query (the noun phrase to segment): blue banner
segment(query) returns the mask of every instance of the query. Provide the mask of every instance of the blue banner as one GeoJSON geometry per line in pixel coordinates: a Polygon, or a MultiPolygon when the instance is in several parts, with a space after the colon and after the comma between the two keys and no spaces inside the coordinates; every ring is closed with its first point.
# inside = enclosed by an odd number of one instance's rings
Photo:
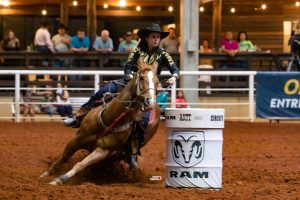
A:
{"type": "Polygon", "coordinates": [[[257,72],[256,99],[256,116],[261,118],[282,119],[300,119],[300,72],[257,72]]]}

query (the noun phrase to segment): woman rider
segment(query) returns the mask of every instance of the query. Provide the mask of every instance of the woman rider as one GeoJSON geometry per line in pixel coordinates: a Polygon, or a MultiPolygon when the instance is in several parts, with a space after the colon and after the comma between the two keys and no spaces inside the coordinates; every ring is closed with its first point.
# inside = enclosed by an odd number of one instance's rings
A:
{"type": "Polygon", "coordinates": [[[157,76],[161,73],[161,70],[164,65],[168,68],[172,75],[172,77],[167,81],[171,84],[174,84],[179,77],[179,71],[171,56],[163,49],[159,47],[160,40],[168,36],[169,32],[162,32],[158,24],[153,24],[145,29],[140,29],[137,33],[141,40],[138,44],[136,49],[130,54],[126,65],[124,70],[125,76],[124,78],[115,82],[111,82],[107,84],[101,88],[94,94],[90,98],[88,102],[84,104],[75,116],[68,118],[63,121],[65,125],[70,127],[79,126],[76,122],[77,117],[82,116],[82,113],[86,114],[92,107],[97,100],[101,100],[106,92],[113,93],[117,93],[126,83],[130,81],[133,76],[133,72],[136,72],[138,70],[136,66],[138,58],[142,57],[145,63],[150,64],[156,61],[158,62],[157,76]]]}
{"type": "MultiPolygon", "coordinates": [[[[80,127],[80,120],[77,120],[77,118],[83,118],[92,107],[94,103],[98,100],[102,99],[106,92],[117,93],[128,82],[133,78],[133,72],[135,72],[139,69],[136,66],[139,58],[142,58],[145,63],[151,65],[155,60],[158,64],[157,75],[160,75],[163,66],[167,66],[172,75],[172,77],[166,81],[173,85],[179,77],[179,71],[171,56],[163,49],[159,47],[160,41],[169,35],[169,32],[162,32],[158,24],[153,24],[146,28],[140,29],[137,33],[140,39],[136,49],[129,55],[127,63],[124,70],[125,76],[124,78],[115,82],[111,82],[101,88],[94,94],[90,97],[89,101],[82,106],[75,116],[68,118],[64,120],[64,125],[72,127],[80,127]]],[[[140,130],[134,130],[137,132],[142,132],[137,135],[144,135],[142,129],[145,129],[148,124],[150,111],[144,115],[141,125],[144,127],[140,130]]]]}

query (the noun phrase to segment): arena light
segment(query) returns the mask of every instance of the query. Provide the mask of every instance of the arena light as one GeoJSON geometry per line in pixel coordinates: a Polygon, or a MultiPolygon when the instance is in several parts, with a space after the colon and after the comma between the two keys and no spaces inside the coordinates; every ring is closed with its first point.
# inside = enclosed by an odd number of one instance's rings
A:
{"type": "Polygon", "coordinates": [[[119,3],[120,7],[125,7],[126,5],[126,0],[120,0],[119,3]]]}
{"type": "Polygon", "coordinates": [[[300,2],[298,0],[296,3],[295,1],[295,6],[298,7],[300,6],[300,2]]]}
{"type": "Polygon", "coordinates": [[[47,15],[47,12],[44,8],[41,13],[43,14],[41,15],[45,15],[43,16],[47,15]]]}
{"type": "Polygon", "coordinates": [[[6,7],[8,7],[10,4],[9,0],[2,0],[1,4],[6,7]]]}
{"type": "Polygon", "coordinates": [[[202,5],[199,9],[200,12],[204,12],[204,10],[205,10],[203,6],[202,5]]]}
{"type": "Polygon", "coordinates": [[[104,9],[106,9],[110,6],[106,3],[104,4],[103,5],[104,9]]]}
{"type": "Polygon", "coordinates": [[[268,7],[267,6],[266,4],[262,4],[261,7],[262,10],[264,10],[268,7]]]}
{"type": "Polygon", "coordinates": [[[136,11],[140,12],[141,11],[141,7],[139,6],[137,6],[136,9],[136,11]]]}
{"type": "Polygon", "coordinates": [[[174,8],[171,6],[169,6],[168,9],[169,12],[173,12],[174,8]]]}
{"type": "Polygon", "coordinates": [[[235,13],[236,11],[236,10],[233,6],[230,10],[231,13],[235,13]]]}
{"type": "Polygon", "coordinates": [[[73,0],[73,6],[77,6],[78,4],[79,3],[75,0],[74,2],[73,0]]]}

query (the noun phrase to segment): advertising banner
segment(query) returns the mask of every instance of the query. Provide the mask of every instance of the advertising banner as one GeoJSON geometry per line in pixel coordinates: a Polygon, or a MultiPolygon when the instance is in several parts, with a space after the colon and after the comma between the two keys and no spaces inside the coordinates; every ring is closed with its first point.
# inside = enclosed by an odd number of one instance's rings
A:
{"type": "Polygon", "coordinates": [[[300,72],[259,72],[257,74],[256,97],[256,116],[260,118],[281,119],[300,119],[300,72]]]}

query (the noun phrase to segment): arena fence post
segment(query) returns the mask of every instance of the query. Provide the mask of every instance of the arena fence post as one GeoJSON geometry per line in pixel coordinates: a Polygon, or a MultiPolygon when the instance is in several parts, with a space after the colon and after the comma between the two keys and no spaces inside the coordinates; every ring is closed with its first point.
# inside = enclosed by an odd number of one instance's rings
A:
{"type": "Polygon", "coordinates": [[[100,75],[99,74],[95,74],[94,77],[94,92],[97,92],[100,86],[100,75]]]}
{"type": "Polygon", "coordinates": [[[20,75],[21,74],[17,73],[15,75],[15,122],[20,122],[20,75]]]}
{"type": "Polygon", "coordinates": [[[254,74],[249,74],[249,118],[251,122],[254,122],[254,108],[255,110],[254,103],[254,74]]]}
{"type": "Polygon", "coordinates": [[[176,108],[176,84],[173,84],[171,88],[171,108],[176,108]]]}

